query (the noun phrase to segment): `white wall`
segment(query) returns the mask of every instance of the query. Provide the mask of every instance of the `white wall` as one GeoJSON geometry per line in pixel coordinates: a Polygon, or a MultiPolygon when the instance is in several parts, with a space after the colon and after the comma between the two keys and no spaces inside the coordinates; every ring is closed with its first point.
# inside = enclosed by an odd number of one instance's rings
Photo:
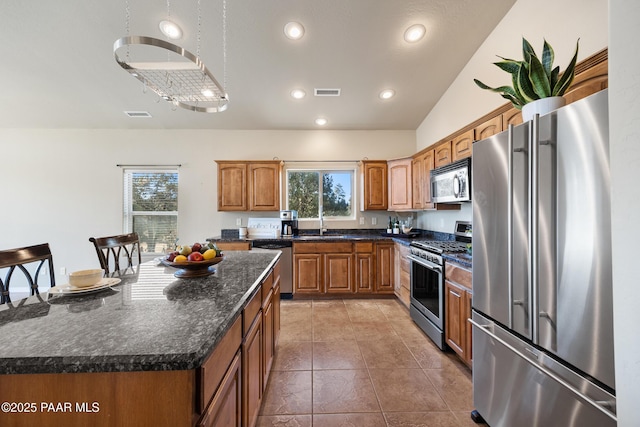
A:
{"type": "MultiPolygon", "coordinates": [[[[220,234],[221,228],[236,228],[236,218],[242,217],[244,225],[248,216],[270,216],[262,214],[221,213],[217,211],[217,168],[214,160],[269,160],[275,157],[285,160],[336,160],[387,159],[411,155],[415,150],[415,131],[211,131],[189,130],[17,130],[0,130],[0,152],[4,161],[0,170],[0,199],[3,203],[0,216],[0,249],[6,249],[47,242],[51,244],[58,281],[63,284],[66,278],[58,274],[62,266],[69,271],[98,266],[98,260],[88,237],[122,233],[122,170],[117,164],[181,164],[179,180],[179,241],[191,243],[220,234]]],[[[359,227],[371,227],[370,218],[374,216],[380,219],[375,227],[385,228],[387,214],[365,214],[368,223],[359,227]]],[[[359,222],[353,221],[350,227],[357,228],[359,222]]]]}
{"type": "MultiPolygon", "coordinates": [[[[551,44],[556,55],[555,63],[564,71],[575,50],[575,43],[580,37],[579,61],[608,46],[608,0],[518,0],[473,56],[416,131],[417,151],[436,142],[505,103],[500,95],[478,88],[472,79],[476,78],[491,86],[510,84],[510,76],[492,63],[500,59],[496,55],[518,59],[522,58],[521,41],[523,35],[541,55],[544,37],[551,44]]],[[[419,214],[418,225],[423,228],[451,233],[456,219],[471,221],[472,210],[468,206],[461,211],[428,212],[419,214]]]]}
{"type": "Polygon", "coordinates": [[[637,245],[640,240],[640,229],[636,226],[640,209],[640,168],[640,80],[637,41],[640,37],[640,28],[637,23],[640,13],[640,3],[636,0],[617,0],[610,3],[610,19],[609,80],[612,187],[613,259],[616,384],[618,411],[618,426],[640,426],[640,414],[636,406],[640,400],[640,342],[637,328],[640,323],[640,311],[637,306],[640,299],[640,283],[637,262],[637,245]]]}

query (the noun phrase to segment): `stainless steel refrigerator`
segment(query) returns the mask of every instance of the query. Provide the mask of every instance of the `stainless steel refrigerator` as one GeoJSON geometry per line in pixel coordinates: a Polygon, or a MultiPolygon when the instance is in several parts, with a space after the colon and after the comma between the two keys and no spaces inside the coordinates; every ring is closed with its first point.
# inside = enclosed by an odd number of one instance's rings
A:
{"type": "Polygon", "coordinates": [[[563,426],[616,426],[613,330],[608,104],[608,91],[605,90],[477,143],[473,147],[473,298],[472,305],[474,406],[491,427],[533,426],[563,426]]]}

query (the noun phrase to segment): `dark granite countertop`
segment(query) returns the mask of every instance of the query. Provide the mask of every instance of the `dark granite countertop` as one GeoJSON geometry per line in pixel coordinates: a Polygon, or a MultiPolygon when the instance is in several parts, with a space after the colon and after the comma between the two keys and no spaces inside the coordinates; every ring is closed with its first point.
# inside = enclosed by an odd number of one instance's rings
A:
{"type": "Polygon", "coordinates": [[[137,371],[188,370],[200,366],[241,313],[248,300],[270,268],[280,256],[280,252],[255,250],[251,251],[228,251],[213,275],[202,278],[177,279],[173,275],[175,270],[152,262],[139,265],[136,274],[124,276],[122,282],[110,289],[83,296],[54,296],[45,292],[27,299],[0,306],[0,335],[4,339],[0,351],[0,374],[137,371]]]}
{"type": "Polygon", "coordinates": [[[450,254],[446,253],[442,255],[443,259],[447,262],[452,262],[460,265],[470,270],[472,269],[472,256],[464,253],[452,253],[450,254]]]}

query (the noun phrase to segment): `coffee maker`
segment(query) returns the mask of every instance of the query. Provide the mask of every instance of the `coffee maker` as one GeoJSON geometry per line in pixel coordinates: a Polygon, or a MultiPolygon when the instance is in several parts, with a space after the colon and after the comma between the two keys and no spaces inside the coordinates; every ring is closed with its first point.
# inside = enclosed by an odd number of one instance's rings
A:
{"type": "Polygon", "coordinates": [[[280,211],[281,227],[281,237],[287,237],[298,236],[298,212],[295,210],[286,210],[280,211]]]}

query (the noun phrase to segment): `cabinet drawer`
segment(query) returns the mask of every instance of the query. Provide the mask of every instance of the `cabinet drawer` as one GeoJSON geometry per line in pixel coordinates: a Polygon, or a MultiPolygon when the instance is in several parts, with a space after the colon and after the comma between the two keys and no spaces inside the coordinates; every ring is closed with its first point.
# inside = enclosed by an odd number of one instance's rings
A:
{"type": "Polygon", "coordinates": [[[243,311],[243,336],[246,335],[253,322],[255,318],[258,314],[260,310],[262,302],[262,296],[261,287],[258,287],[257,289],[250,299],[249,303],[246,306],[243,311]]]}
{"type": "Polygon", "coordinates": [[[406,255],[402,255],[400,261],[400,265],[401,271],[403,271],[407,273],[410,273],[410,261],[406,255]]]}
{"type": "Polygon", "coordinates": [[[400,276],[400,285],[408,290],[410,289],[410,273],[406,271],[402,270],[401,269],[400,276]]]}
{"type": "Polygon", "coordinates": [[[328,253],[352,253],[352,242],[314,242],[312,243],[294,243],[293,250],[294,253],[307,253],[311,254],[328,253]]]}
{"type": "Polygon", "coordinates": [[[447,280],[452,282],[455,284],[460,285],[471,290],[472,288],[472,275],[471,271],[461,267],[449,262],[445,263],[445,276],[447,280]]]}
{"type": "Polygon", "coordinates": [[[281,259],[283,258],[280,258],[274,266],[273,269],[273,280],[274,286],[278,281],[280,277],[281,273],[281,259]]]}
{"type": "Polygon", "coordinates": [[[354,245],[354,252],[359,253],[372,253],[373,251],[373,242],[356,242],[352,245],[354,245]]]}
{"type": "Polygon", "coordinates": [[[261,288],[262,288],[262,306],[266,305],[266,303],[271,293],[273,285],[273,280],[274,276],[273,271],[263,280],[261,288]]]}
{"type": "Polygon", "coordinates": [[[233,358],[240,347],[242,339],[242,318],[238,317],[227,333],[218,344],[211,354],[202,365],[199,371],[200,383],[200,392],[198,398],[198,411],[202,413],[218,388],[233,358]]]}
{"type": "Polygon", "coordinates": [[[250,250],[251,248],[251,243],[249,242],[243,242],[237,241],[239,242],[215,242],[216,246],[221,250],[223,251],[227,250],[231,251],[232,250],[250,250]]]}

